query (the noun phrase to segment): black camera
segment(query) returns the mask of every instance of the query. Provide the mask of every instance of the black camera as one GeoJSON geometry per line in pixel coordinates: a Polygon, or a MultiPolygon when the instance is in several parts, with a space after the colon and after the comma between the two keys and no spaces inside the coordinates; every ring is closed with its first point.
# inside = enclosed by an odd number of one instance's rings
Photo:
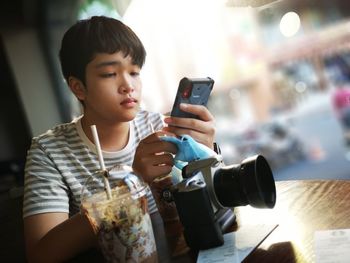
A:
{"type": "Polygon", "coordinates": [[[260,155],[253,156],[244,160],[239,164],[235,164],[227,166],[223,164],[221,155],[191,162],[182,169],[183,180],[170,188],[172,198],[175,202],[179,217],[184,229],[184,235],[187,245],[193,249],[206,249],[219,246],[223,244],[223,234],[227,229],[234,222],[235,218],[232,208],[239,206],[249,205],[259,208],[273,208],[276,201],[276,194],[275,183],[272,172],[268,163],[264,157],[260,155]]]}

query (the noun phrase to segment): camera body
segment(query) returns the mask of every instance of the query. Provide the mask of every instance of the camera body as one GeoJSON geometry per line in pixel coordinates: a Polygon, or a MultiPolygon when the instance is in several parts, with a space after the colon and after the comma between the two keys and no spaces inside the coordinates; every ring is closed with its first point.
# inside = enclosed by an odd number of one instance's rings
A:
{"type": "Polygon", "coordinates": [[[211,248],[219,246],[224,243],[223,234],[232,224],[235,220],[233,211],[233,207],[245,205],[249,204],[255,207],[266,208],[272,208],[275,204],[276,194],[274,181],[271,170],[264,157],[260,155],[254,156],[246,159],[239,164],[224,166],[221,155],[217,155],[209,158],[194,161],[187,164],[182,170],[183,180],[169,189],[171,193],[172,198],[175,202],[179,217],[184,229],[184,236],[187,244],[190,248],[198,250],[211,248]]]}

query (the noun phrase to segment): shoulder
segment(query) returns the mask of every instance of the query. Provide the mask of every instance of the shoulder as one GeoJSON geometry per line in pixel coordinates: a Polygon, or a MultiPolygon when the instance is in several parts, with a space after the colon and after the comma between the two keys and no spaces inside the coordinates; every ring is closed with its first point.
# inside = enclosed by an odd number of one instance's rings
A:
{"type": "Polygon", "coordinates": [[[38,136],[32,138],[32,144],[43,145],[47,145],[58,144],[64,142],[68,142],[72,138],[76,137],[77,134],[76,129],[76,123],[75,119],[74,121],[57,125],[52,128],[48,130],[44,133],[38,136]]]}

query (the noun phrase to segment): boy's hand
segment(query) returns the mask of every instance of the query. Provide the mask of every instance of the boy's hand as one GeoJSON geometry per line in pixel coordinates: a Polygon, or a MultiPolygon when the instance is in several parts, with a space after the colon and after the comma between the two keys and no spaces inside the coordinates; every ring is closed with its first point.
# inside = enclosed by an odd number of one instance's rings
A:
{"type": "Polygon", "coordinates": [[[166,131],[171,132],[179,136],[185,134],[189,135],[196,140],[196,141],[205,145],[211,149],[213,149],[214,138],[215,134],[215,127],[214,118],[207,108],[201,105],[195,105],[180,103],[180,109],[182,110],[199,116],[200,120],[192,118],[166,117],[164,121],[169,125],[162,130],[166,131]]]}
{"type": "Polygon", "coordinates": [[[160,140],[159,137],[164,135],[171,136],[176,136],[168,132],[164,132],[160,131],[152,134],[142,140],[139,144],[136,150],[132,167],[134,171],[138,176],[142,177],[145,182],[151,183],[155,178],[160,176],[169,174],[171,171],[174,164],[174,159],[172,154],[176,154],[177,150],[176,146],[172,143],[160,140]]]}

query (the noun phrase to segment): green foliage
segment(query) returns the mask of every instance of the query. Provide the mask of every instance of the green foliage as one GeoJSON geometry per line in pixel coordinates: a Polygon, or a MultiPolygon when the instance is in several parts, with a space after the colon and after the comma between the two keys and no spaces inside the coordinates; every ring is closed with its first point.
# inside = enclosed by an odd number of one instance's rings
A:
{"type": "Polygon", "coordinates": [[[109,9],[114,9],[113,4],[112,5],[111,0],[82,0],[80,6],[79,11],[86,11],[90,5],[91,6],[93,3],[97,2],[105,6],[109,9]]]}

